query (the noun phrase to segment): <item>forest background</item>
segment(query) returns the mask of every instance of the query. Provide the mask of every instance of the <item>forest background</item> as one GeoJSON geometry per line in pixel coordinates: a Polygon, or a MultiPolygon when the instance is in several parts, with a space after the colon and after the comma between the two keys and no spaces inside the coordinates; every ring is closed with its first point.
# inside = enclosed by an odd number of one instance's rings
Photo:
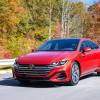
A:
{"type": "Polygon", "coordinates": [[[43,42],[48,40],[49,39],[67,38],[70,37],[76,37],[80,38],[81,37],[90,38],[97,42],[99,45],[100,43],[100,2],[94,2],[94,4],[92,5],[88,5],[88,6],[81,1],[77,1],[77,0],[74,2],[71,0],[70,1],[66,0],[63,4],[63,0],[0,0],[0,58],[12,58],[31,52],[32,48],[36,48],[42,44],[43,42]],[[62,24],[62,20],[63,22],[63,27],[62,24]],[[62,16],[63,14],[63,18],[62,16]]]}

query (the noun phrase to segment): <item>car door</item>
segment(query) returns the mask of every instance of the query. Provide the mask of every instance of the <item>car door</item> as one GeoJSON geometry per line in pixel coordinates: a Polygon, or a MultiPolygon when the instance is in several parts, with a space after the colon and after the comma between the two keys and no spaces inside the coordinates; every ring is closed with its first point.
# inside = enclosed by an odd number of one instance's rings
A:
{"type": "Polygon", "coordinates": [[[86,40],[82,42],[80,46],[80,59],[81,65],[81,69],[83,73],[84,74],[88,73],[92,71],[92,67],[94,63],[93,52],[94,51],[84,52],[83,53],[83,48],[88,47],[89,47],[88,41],[86,40]]]}
{"type": "Polygon", "coordinates": [[[93,70],[97,69],[97,68],[99,65],[99,51],[98,53],[99,46],[95,43],[89,40],[88,41],[89,47],[93,50],[91,51],[92,53],[92,58],[94,59],[92,63],[94,64],[91,66],[93,70]]]}

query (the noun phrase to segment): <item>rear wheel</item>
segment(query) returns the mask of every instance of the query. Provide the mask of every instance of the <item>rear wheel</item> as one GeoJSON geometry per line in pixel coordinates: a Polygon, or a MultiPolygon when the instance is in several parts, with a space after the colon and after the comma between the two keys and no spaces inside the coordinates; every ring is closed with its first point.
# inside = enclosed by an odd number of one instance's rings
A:
{"type": "Polygon", "coordinates": [[[77,84],[78,84],[80,77],[80,73],[79,66],[77,62],[74,62],[72,66],[71,71],[70,81],[70,85],[73,86],[77,84]]]}

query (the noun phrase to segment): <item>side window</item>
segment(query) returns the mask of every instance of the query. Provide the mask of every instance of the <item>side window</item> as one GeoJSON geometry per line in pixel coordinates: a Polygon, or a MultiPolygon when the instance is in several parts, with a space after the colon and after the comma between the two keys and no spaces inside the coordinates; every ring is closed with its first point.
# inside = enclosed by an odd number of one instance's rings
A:
{"type": "Polygon", "coordinates": [[[88,47],[89,47],[88,42],[87,41],[83,41],[80,46],[80,52],[84,51],[83,50],[83,48],[88,47]]]}
{"type": "Polygon", "coordinates": [[[93,42],[88,40],[89,47],[92,49],[98,49],[100,47],[95,43],[93,42]]]}

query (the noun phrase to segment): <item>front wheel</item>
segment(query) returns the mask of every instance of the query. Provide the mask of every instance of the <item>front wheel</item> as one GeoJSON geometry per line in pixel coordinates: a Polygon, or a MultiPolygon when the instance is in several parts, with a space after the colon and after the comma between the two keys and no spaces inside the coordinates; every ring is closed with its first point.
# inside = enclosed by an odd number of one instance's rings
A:
{"type": "Polygon", "coordinates": [[[73,86],[77,84],[78,84],[80,77],[80,73],[79,66],[77,62],[74,62],[72,65],[70,78],[70,85],[73,86]]]}

